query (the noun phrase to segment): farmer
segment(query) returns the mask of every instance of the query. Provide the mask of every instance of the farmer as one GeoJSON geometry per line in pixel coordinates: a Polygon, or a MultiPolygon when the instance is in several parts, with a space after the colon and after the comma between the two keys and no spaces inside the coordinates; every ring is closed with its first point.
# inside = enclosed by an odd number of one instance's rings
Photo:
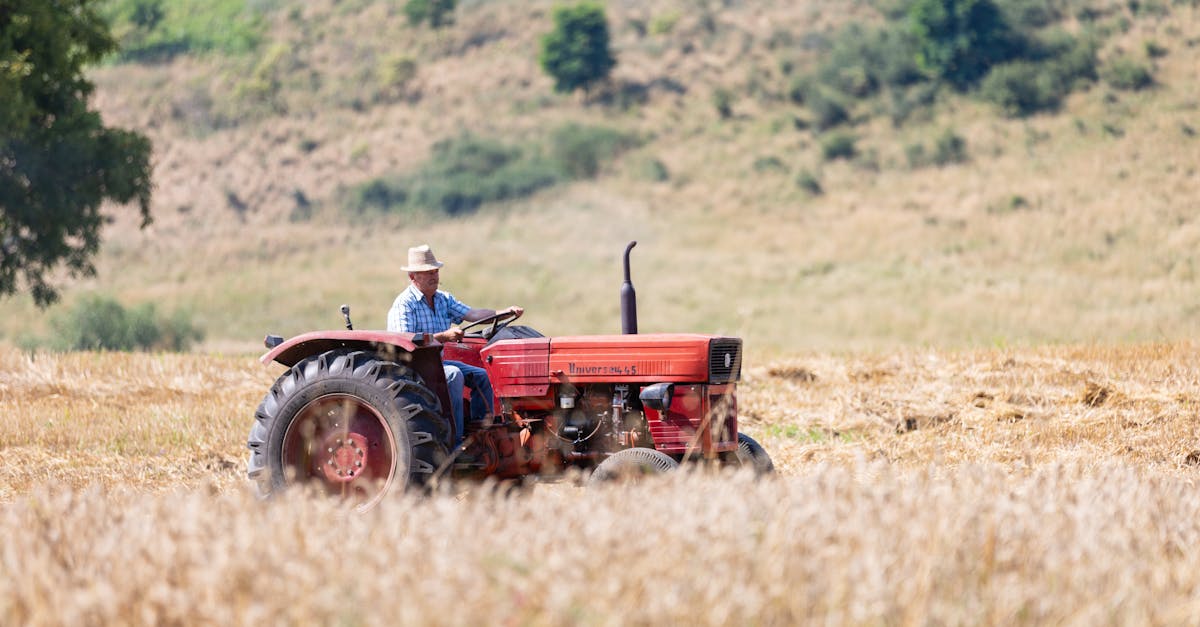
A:
{"type": "MultiPolygon", "coordinates": [[[[408,264],[400,268],[408,273],[410,285],[396,297],[387,317],[387,330],[395,332],[428,333],[442,343],[460,341],[464,332],[455,325],[465,321],[475,321],[509,312],[521,315],[524,309],[515,305],[501,312],[489,309],[473,308],[459,301],[448,292],[439,290],[439,270],[444,264],[438,261],[428,244],[408,249],[408,264]]],[[[464,384],[471,389],[472,419],[484,419],[493,413],[493,391],[484,369],[454,361],[444,361],[444,367],[457,437],[456,447],[461,443],[464,431],[463,398],[464,384]]]]}

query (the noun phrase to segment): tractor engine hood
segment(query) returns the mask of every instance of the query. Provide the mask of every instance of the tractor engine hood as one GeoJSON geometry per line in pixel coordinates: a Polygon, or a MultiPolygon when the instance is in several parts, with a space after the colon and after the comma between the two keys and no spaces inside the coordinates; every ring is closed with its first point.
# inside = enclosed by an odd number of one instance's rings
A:
{"type": "Polygon", "coordinates": [[[742,339],[738,338],[692,334],[641,334],[622,335],[570,336],[499,341],[483,350],[481,355],[498,390],[504,386],[535,387],[511,395],[535,394],[549,383],[569,380],[573,383],[615,383],[648,384],[663,382],[722,384],[736,382],[740,376],[742,339]]]}

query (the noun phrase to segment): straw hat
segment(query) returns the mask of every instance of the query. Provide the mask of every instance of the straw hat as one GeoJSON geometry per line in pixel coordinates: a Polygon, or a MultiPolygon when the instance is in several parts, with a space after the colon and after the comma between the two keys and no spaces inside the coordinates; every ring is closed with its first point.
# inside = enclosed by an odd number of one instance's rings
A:
{"type": "Polygon", "coordinates": [[[429,245],[426,244],[408,249],[408,264],[400,269],[407,272],[423,272],[437,269],[445,265],[438,261],[435,256],[429,245]]]}

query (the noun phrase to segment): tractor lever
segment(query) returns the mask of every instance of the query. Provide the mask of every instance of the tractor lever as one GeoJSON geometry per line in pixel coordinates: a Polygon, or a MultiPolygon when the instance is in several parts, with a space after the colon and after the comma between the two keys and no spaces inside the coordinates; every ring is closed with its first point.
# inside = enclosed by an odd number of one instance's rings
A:
{"type": "Polygon", "coordinates": [[[342,304],[340,310],[344,317],[346,325],[346,330],[353,330],[353,328],[350,316],[350,308],[348,304],[342,304]]]}

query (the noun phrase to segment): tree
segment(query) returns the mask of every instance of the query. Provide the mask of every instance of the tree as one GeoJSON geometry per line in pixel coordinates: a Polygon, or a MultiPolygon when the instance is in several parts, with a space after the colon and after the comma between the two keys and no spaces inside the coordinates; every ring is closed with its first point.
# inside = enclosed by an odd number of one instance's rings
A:
{"type": "Polygon", "coordinates": [[[910,8],[908,16],[911,29],[917,40],[917,61],[921,69],[961,89],[971,86],[984,76],[992,66],[1012,58],[1016,49],[1013,33],[996,4],[991,0],[916,0],[910,8]]]}
{"type": "Polygon", "coordinates": [[[94,86],[81,74],[84,64],[95,62],[117,47],[106,23],[98,15],[91,0],[0,0],[0,296],[28,288],[39,307],[52,303],[59,296],[48,275],[63,265],[71,276],[91,276],[96,272],[91,260],[99,247],[101,228],[106,219],[99,209],[106,200],[124,204],[136,201],[145,227],[150,221],[151,172],[149,139],[135,132],[105,127],[98,113],[88,109],[88,100],[94,86]]]}
{"type": "Polygon", "coordinates": [[[544,71],[554,78],[556,92],[569,93],[581,87],[586,91],[596,82],[606,79],[616,63],[609,46],[610,41],[604,10],[599,4],[585,2],[572,7],[562,6],[555,8],[553,15],[555,29],[542,37],[539,61],[544,71]]]}

